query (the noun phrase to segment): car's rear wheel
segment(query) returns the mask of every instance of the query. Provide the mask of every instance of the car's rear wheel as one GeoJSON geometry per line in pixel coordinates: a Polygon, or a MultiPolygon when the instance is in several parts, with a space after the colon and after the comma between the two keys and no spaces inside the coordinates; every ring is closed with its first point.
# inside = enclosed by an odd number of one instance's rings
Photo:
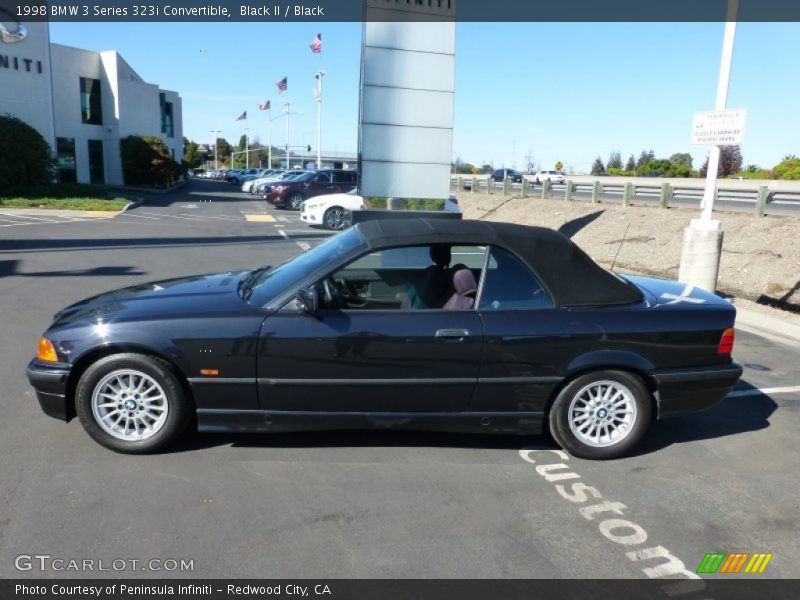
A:
{"type": "Polygon", "coordinates": [[[80,378],[75,393],[76,412],[84,428],[91,437],[103,446],[122,453],[148,453],[162,448],[175,440],[185,427],[189,419],[188,404],[180,381],[168,364],[158,359],[140,354],[126,353],[107,356],[90,365],[80,378]]]}
{"type": "Polygon", "coordinates": [[[620,457],[632,449],[641,439],[650,425],[652,409],[651,395],[645,384],[639,377],[625,371],[603,370],[585,374],[576,378],[563,388],[552,405],[549,417],[550,433],[558,444],[575,456],[590,459],[610,459],[620,457]]]}
{"type": "Polygon", "coordinates": [[[298,211],[301,210],[304,199],[303,195],[299,192],[295,192],[290,195],[287,200],[288,207],[292,210],[298,211]]]}
{"type": "Polygon", "coordinates": [[[345,212],[343,208],[338,206],[327,209],[323,216],[323,223],[326,228],[332,230],[341,230],[344,228],[345,212]]]}

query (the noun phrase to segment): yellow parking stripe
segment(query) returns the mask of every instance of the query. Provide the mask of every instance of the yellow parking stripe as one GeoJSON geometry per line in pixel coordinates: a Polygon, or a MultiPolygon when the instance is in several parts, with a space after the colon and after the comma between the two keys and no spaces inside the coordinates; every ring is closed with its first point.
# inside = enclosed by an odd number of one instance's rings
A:
{"type": "Polygon", "coordinates": [[[247,222],[275,222],[275,218],[271,215],[259,214],[246,214],[245,217],[247,222]]]}

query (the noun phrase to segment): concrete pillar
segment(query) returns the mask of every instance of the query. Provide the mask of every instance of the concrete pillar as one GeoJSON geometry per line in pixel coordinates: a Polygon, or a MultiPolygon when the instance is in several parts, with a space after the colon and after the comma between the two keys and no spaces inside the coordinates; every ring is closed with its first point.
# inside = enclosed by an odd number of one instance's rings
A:
{"type": "Polygon", "coordinates": [[[684,231],[683,243],[679,274],[679,281],[703,289],[714,292],[716,288],[724,232],[720,228],[720,221],[704,221],[696,218],[684,231]]]}

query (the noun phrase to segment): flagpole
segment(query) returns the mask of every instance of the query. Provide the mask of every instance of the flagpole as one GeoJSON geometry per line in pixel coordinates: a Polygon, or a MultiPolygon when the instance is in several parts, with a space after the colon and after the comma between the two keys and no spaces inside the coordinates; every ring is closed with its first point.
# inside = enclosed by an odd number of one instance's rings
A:
{"type": "Polygon", "coordinates": [[[272,155],[271,132],[271,101],[268,110],[268,168],[272,170],[272,155]]]}
{"type": "Polygon", "coordinates": [[[246,169],[249,169],[249,152],[248,133],[249,129],[247,125],[247,118],[245,118],[245,145],[246,165],[246,169]]]}
{"type": "Polygon", "coordinates": [[[290,164],[289,152],[290,128],[289,120],[290,118],[290,103],[288,100],[285,104],[286,124],[286,167],[287,171],[291,169],[290,164]]]}
{"type": "Polygon", "coordinates": [[[326,71],[319,69],[317,76],[318,81],[317,96],[318,107],[317,130],[317,170],[322,170],[321,155],[321,143],[322,105],[322,81],[326,71]]]}

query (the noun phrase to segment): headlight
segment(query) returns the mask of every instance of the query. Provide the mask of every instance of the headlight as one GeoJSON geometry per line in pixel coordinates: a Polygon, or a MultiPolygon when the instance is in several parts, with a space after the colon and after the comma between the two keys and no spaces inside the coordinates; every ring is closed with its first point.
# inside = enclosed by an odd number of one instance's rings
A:
{"type": "Polygon", "coordinates": [[[272,188],[272,191],[279,192],[283,191],[283,190],[287,189],[287,186],[279,185],[272,188]]]}

